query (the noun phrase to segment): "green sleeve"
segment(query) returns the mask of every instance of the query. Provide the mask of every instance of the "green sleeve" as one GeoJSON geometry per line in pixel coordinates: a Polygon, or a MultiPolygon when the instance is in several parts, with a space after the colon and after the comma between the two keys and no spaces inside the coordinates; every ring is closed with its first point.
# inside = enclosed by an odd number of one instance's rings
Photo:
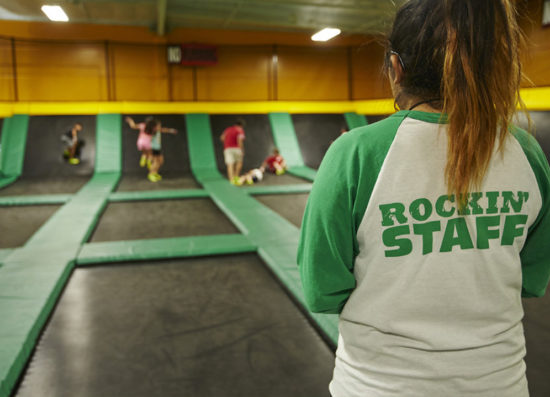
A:
{"type": "Polygon", "coordinates": [[[518,129],[514,131],[514,135],[522,147],[527,158],[536,177],[542,200],[542,206],[538,216],[533,224],[528,231],[527,238],[523,248],[520,254],[522,266],[522,273],[523,277],[522,286],[522,297],[540,297],[544,295],[550,279],[550,168],[547,160],[541,148],[534,138],[524,131],[518,129]]]}
{"type": "Polygon", "coordinates": [[[330,147],[318,171],[306,208],[302,224],[300,243],[298,249],[298,263],[307,306],[312,312],[327,313],[340,313],[356,284],[353,269],[355,258],[359,251],[357,239],[357,231],[362,220],[381,167],[403,116],[392,116],[382,122],[359,128],[341,136],[330,147]]]}

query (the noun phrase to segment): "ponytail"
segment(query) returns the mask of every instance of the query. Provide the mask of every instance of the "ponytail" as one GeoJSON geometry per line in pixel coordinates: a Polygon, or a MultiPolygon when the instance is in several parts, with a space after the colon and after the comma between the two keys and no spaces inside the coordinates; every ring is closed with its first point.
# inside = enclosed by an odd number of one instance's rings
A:
{"type": "Polygon", "coordinates": [[[521,76],[520,53],[521,37],[512,0],[410,0],[398,11],[387,45],[387,56],[393,51],[399,54],[404,70],[401,86],[403,95],[425,100],[439,97],[443,113],[447,115],[448,127],[447,163],[445,170],[445,178],[449,194],[455,194],[460,208],[464,205],[469,191],[480,186],[497,143],[499,151],[503,148],[509,125],[518,103],[525,110],[519,95],[521,76]]]}
{"type": "Polygon", "coordinates": [[[520,36],[514,7],[509,0],[445,0],[445,19],[446,40],[442,83],[443,93],[443,110],[448,116],[448,157],[445,172],[445,177],[449,193],[453,193],[459,198],[458,202],[463,206],[471,189],[480,186],[487,169],[497,142],[499,151],[503,147],[510,123],[518,102],[521,77],[521,69],[519,56],[520,36]]]}

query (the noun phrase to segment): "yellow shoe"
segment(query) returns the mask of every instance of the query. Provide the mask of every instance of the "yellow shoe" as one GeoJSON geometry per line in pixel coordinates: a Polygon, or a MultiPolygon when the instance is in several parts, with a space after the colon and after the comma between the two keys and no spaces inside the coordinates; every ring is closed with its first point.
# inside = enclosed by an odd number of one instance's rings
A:
{"type": "Polygon", "coordinates": [[[154,176],[155,174],[155,176],[158,180],[162,180],[162,176],[161,175],[157,173],[153,173],[154,176]]]}
{"type": "Polygon", "coordinates": [[[147,168],[150,169],[152,165],[152,161],[148,159],[146,161],[147,168]]]}
{"type": "Polygon", "coordinates": [[[282,175],[286,172],[285,171],[284,169],[279,169],[277,170],[276,171],[276,175],[282,175]]]}
{"type": "Polygon", "coordinates": [[[145,166],[147,162],[147,157],[144,155],[142,155],[140,159],[139,165],[141,166],[139,167],[145,167],[145,166]]]}
{"type": "Polygon", "coordinates": [[[160,180],[155,174],[149,173],[148,176],[149,181],[156,183],[157,182],[160,180]]]}
{"type": "Polygon", "coordinates": [[[80,160],[77,158],[70,158],[69,161],[69,163],[73,165],[77,165],[80,164],[80,160]]]}

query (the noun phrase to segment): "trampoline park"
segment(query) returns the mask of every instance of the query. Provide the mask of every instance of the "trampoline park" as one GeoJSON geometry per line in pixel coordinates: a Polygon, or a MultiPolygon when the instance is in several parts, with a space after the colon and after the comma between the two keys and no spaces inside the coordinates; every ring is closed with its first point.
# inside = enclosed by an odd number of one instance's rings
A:
{"type": "MultiPolygon", "coordinates": [[[[379,18],[395,12],[395,5],[363,15],[354,1],[330,5],[324,1],[246,2],[215,7],[207,0],[200,6],[188,0],[157,0],[136,5],[120,0],[79,2],[89,15],[68,26],[40,20],[29,11],[31,0],[14,7],[0,0],[0,53],[10,60],[0,65],[0,227],[0,396],[328,396],[338,336],[338,315],[316,314],[306,310],[296,259],[302,217],[315,175],[329,146],[343,131],[377,122],[395,111],[388,86],[379,74],[382,50],[358,32],[381,29],[357,22],[359,17],[379,18]],[[244,120],[246,134],[243,172],[258,166],[277,147],[289,167],[284,175],[269,174],[253,185],[233,186],[227,179],[220,133],[238,119],[244,120]],[[148,181],[136,146],[137,134],[126,121],[127,116],[141,123],[150,115],[178,133],[163,135],[162,181],[148,181]],[[302,21],[277,26],[261,14],[273,12],[316,12],[319,19],[335,14],[349,31],[340,44],[318,46],[309,43],[310,28],[302,21]],[[170,65],[166,59],[166,48],[182,42],[204,43],[208,50],[216,49],[217,63],[210,65],[170,65]],[[63,160],[60,136],[77,122],[83,127],[78,137],[85,141],[78,166],[63,160]],[[135,5],[131,18],[152,14],[155,30],[117,16],[135,5]],[[257,84],[254,67],[244,72],[239,68],[256,59],[266,78],[257,84]],[[114,11],[112,21],[88,16],[107,5],[114,11]],[[156,57],[153,65],[137,65],[143,51],[156,57]],[[157,92],[159,69],[166,70],[165,91],[157,92]],[[59,69],[58,59],[78,58],[66,69],[59,69]],[[100,87],[96,93],[84,93],[79,90],[86,84],[100,87]],[[339,70],[326,57],[338,57],[343,66],[339,70]],[[335,77],[335,71],[345,71],[347,78],[335,77]],[[176,18],[183,10],[192,16],[176,18]],[[59,91],[51,87],[56,82],[63,85],[59,91]],[[102,72],[96,77],[95,61],[102,72]]],[[[550,296],[524,300],[527,375],[531,397],[550,396],[550,296]]],[[[538,46],[526,71],[536,86],[522,90],[537,139],[550,160],[550,80],[540,72],[550,65],[549,30],[532,27],[531,36],[538,46]]],[[[541,13],[543,0],[524,9],[531,21],[541,13]]],[[[79,15],[79,5],[61,1],[69,13],[79,15]]],[[[518,113],[518,125],[528,128],[527,118],[518,113]]]]}

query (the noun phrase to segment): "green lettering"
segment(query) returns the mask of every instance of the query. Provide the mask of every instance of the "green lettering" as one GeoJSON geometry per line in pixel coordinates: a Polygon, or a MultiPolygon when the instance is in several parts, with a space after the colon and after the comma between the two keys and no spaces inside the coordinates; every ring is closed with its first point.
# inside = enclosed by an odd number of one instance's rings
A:
{"type": "Polygon", "coordinates": [[[411,240],[407,238],[398,239],[399,236],[407,235],[410,234],[410,230],[409,225],[402,225],[389,228],[384,230],[382,237],[383,242],[386,247],[398,247],[397,249],[391,250],[385,250],[385,257],[395,257],[407,255],[411,253],[413,248],[411,240]]]}
{"type": "Polygon", "coordinates": [[[457,245],[462,249],[469,249],[473,248],[473,244],[466,223],[465,218],[460,217],[458,218],[453,218],[448,220],[445,230],[440,250],[440,252],[451,252],[454,246],[457,245]]]}
{"type": "Polygon", "coordinates": [[[488,199],[488,206],[486,210],[486,214],[497,214],[498,212],[497,202],[500,195],[501,194],[497,191],[493,191],[489,192],[485,192],[488,199]]]}
{"type": "Polygon", "coordinates": [[[433,221],[421,224],[413,224],[413,230],[415,235],[421,235],[422,239],[423,255],[430,254],[433,250],[433,232],[441,230],[441,221],[433,221]]]}
{"type": "Polygon", "coordinates": [[[521,212],[524,202],[527,202],[529,196],[528,192],[517,192],[517,199],[512,191],[507,191],[502,192],[503,200],[503,204],[501,209],[501,213],[510,213],[510,204],[515,213],[521,212]]]}
{"type": "Polygon", "coordinates": [[[414,219],[420,221],[424,221],[428,219],[431,215],[433,211],[433,208],[431,203],[428,199],[424,198],[420,198],[415,200],[410,204],[409,209],[410,213],[414,219]],[[423,207],[423,211],[421,211],[421,206],[423,207]]]}
{"type": "Polygon", "coordinates": [[[489,249],[489,239],[499,239],[500,235],[500,231],[499,227],[500,223],[500,218],[499,214],[494,216],[484,216],[476,217],[477,244],[478,249],[489,249]],[[497,229],[489,229],[492,227],[497,229]]]}
{"type": "Polygon", "coordinates": [[[526,224],[528,217],[527,215],[509,215],[505,217],[504,227],[501,242],[502,245],[513,245],[515,238],[523,235],[524,231],[524,227],[526,224]]]}
{"type": "Polygon", "coordinates": [[[382,217],[382,226],[394,226],[396,220],[400,224],[404,224],[407,222],[407,218],[404,214],[405,210],[405,206],[401,203],[395,202],[397,203],[386,204],[382,204],[378,207],[381,211],[382,217]]]}
{"type": "Polygon", "coordinates": [[[435,207],[436,211],[437,214],[442,217],[450,217],[454,215],[455,211],[455,207],[451,205],[449,210],[445,210],[445,204],[447,201],[451,203],[455,203],[455,199],[454,195],[449,196],[447,195],[442,195],[437,199],[435,207]]]}
{"type": "Polygon", "coordinates": [[[483,209],[478,203],[479,199],[483,196],[481,192],[475,192],[473,193],[469,193],[467,201],[463,209],[458,213],[461,215],[471,215],[469,214],[478,215],[483,214],[483,209]]]}

